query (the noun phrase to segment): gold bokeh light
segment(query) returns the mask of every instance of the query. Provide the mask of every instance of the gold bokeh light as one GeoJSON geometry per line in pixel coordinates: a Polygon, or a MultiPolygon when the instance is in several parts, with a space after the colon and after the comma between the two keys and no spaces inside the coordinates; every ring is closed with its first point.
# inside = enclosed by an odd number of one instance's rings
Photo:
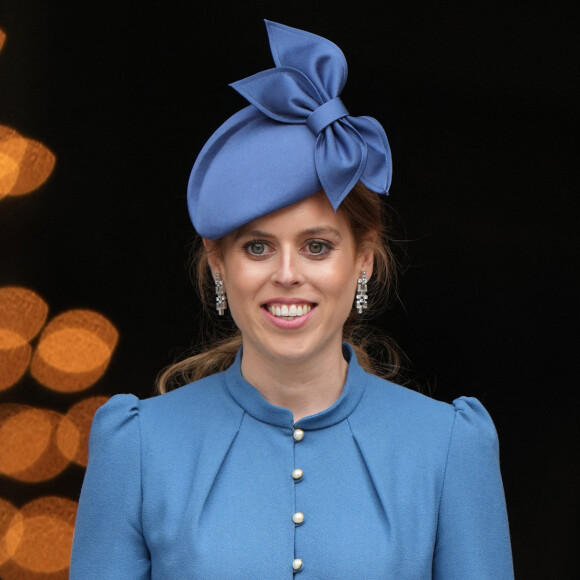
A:
{"type": "MultiPolygon", "coordinates": [[[[0,403],[0,487],[6,495],[15,483],[19,483],[17,496],[30,501],[23,506],[20,499],[15,506],[13,497],[0,497],[0,580],[67,580],[77,506],[74,500],[46,494],[48,489],[58,489],[62,479],[54,479],[72,464],[77,472],[88,463],[88,440],[94,412],[110,397],[94,396],[75,402],[66,413],[21,403],[22,390],[14,388],[18,402],[0,403]]],[[[33,291],[17,286],[0,287],[0,392],[15,386],[29,369],[31,375],[41,385],[59,393],[50,395],[43,389],[43,396],[61,401],[63,396],[88,389],[103,375],[109,364],[118,340],[118,331],[104,316],[89,310],[71,310],[56,317],[47,324],[48,304],[33,291]]],[[[7,197],[23,196],[40,188],[54,172],[56,157],[46,145],[21,133],[17,129],[0,124],[0,201],[11,204],[7,197]]],[[[5,48],[6,33],[0,28],[0,51],[5,48]]],[[[32,390],[27,401],[37,398],[32,390]]]]}
{"type": "Polygon", "coordinates": [[[23,531],[23,520],[22,516],[15,506],[0,497],[0,567],[12,557],[21,540],[23,531]]]}
{"type": "MultiPolygon", "coordinates": [[[[52,410],[35,408],[27,405],[12,403],[0,404],[0,474],[20,481],[31,482],[36,482],[48,480],[54,477],[64,470],[69,464],[69,458],[63,455],[60,449],[58,438],[59,428],[63,419],[61,414],[52,410]]],[[[73,439],[68,444],[69,451],[74,445],[75,452],[80,440],[79,435],[73,434],[73,439]]]]}
{"type": "Polygon", "coordinates": [[[30,193],[42,185],[48,178],[52,172],[56,159],[53,153],[40,142],[22,136],[15,130],[9,127],[0,125],[0,199],[6,195],[15,196],[30,193]]]}
{"type": "Polygon", "coordinates": [[[0,453],[0,474],[11,475],[23,471],[35,464],[45,451],[49,443],[51,431],[51,423],[41,410],[35,409],[24,405],[7,403],[0,406],[0,440],[1,444],[0,453]]]}
{"type": "MultiPolygon", "coordinates": [[[[34,292],[22,287],[8,286],[0,288],[0,330],[10,331],[16,334],[22,342],[27,342],[37,334],[45,322],[48,311],[48,307],[44,300],[34,292]]],[[[0,339],[0,348],[18,346],[19,342],[13,343],[8,338],[8,343],[4,346],[0,339]]]]}
{"type": "Polygon", "coordinates": [[[45,496],[30,502],[13,515],[11,509],[0,503],[0,525],[2,525],[2,511],[6,512],[6,519],[9,523],[0,528],[0,533],[5,529],[2,539],[7,547],[5,561],[0,564],[0,577],[6,580],[65,580],[68,576],[68,571],[77,506],[76,502],[65,498],[54,496],[45,496]]]}
{"type": "Polygon", "coordinates": [[[62,392],[74,392],[86,389],[93,384],[102,376],[106,369],[118,340],[118,333],[113,325],[103,316],[96,312],[88,310],[70,310],[56,317],[45,328],[41,336],[31,364],[31,374],[43,385],[51,389],[62,392]]]}
{"type": "Polygon", "coordinates": [[[48,313],[48,307],[42,298],[32,291],[25,288],[8,286],[0,288],[0,391],[9,388],[21,378],[29,364],[31,353],[31,348],[28,343],[40,330],[44,324],[48,313]]]}
{"type": "MultiPolygon", "coordinates": [[[[31,347],[26,343],[21,346],[12,348],[7,350],[0,348],[0,391],[4,390],[16,384],[25,373],[31,358],[31,347]]],[[[7,333],[0,331],[0,340],[5,337],[7,333]]]]}

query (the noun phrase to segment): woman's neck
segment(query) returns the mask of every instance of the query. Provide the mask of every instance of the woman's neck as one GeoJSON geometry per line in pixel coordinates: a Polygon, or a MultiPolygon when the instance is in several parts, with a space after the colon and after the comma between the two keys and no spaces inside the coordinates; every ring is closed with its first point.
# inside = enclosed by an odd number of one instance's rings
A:
{"type": "Polygon", "coordinates": [[[258,390],[267,401],[276,406],[287,408],[292,412],[295,423],[304,417],[318,413],[330,407],[341,395],[345,382],[348,365],[342,353],[342,345],[338,343],[338,347],[323,350],[316,355],[295,360],[282,360],[270,357],[246,345],[244,347],[241,368],[243,377],[258,390]]]}

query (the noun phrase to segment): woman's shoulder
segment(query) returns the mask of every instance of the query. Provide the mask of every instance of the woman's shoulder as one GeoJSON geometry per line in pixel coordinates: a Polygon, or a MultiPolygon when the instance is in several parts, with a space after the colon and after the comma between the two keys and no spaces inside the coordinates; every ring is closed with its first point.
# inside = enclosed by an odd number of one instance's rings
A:
{"type": "Polygon", "coordinates": [[[97,410],[93,424],[99,432],[119,431],[125,423],[138,422],[142,431],[150,429],[160,432],[167,428],[174,430],[181,424],[201,426],[206,423],[216,425],[236,414],[237,407],[227,393],[222,373],[218,373],[188,384],[163,394],[141,399],[132,394],[116,394],[97,410]]]}
{"type": "Polygon", "coordinates": [[[376,405],[382,409],[396,410],[398,414],[418,416],[428,415],[438,420],[447,420],[453,416],[454,409],[453,405],[436,399],[410,387],[399,384],[366,372],[367,382],[365,393],[369,405],[376,405]]]}
{"type": "Polygon", "coordinates": [[[440,437],[448,439],[453,435],[468,441],[496,445],[497,435],[492,419],[482,403],[476,397],[462,396],[449,403],[441,401],[409,388],[372,375],[368,375],[367,386],[360,410],[368,422],[373,417],[381,416],[380,424],[395,426],[403,430],[428,437],[440,437]]]}

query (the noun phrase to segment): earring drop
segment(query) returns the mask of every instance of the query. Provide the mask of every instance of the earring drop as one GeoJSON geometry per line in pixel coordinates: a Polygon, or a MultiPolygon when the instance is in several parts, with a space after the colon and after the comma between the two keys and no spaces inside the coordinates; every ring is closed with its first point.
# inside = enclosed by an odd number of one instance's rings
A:
{"type": "Polygon", "coordinates": [[[366,271],[362,271],[360,277],[357,282],[357,290],[355,306],[359,314],[362,314],[363,310],[368,308],[367,280],[366,275],[366,271]]]}
{"type": "Polygon", "coordinates": [[[216,305],[216,309],[221,317],[227,308],[227,301],[222,278],[220,272],[216,273],[215,282],[216,305]]]}

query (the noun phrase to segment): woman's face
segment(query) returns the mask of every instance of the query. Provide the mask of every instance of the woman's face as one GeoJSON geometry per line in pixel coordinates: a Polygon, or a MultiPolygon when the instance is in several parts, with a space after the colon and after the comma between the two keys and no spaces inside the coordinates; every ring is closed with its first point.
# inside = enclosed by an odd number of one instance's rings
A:
{"type": "MultiPolygon", "coordinates": [[[[352,307],[358,279],[363,269],[370,279],[372,268],[372,251],[358,252],[347,218],[341,212],[335,213],[324,193],[320,192],[295,204],[257,219],[224,238],[222,242],[221,255],[210,253],[210,263],[214,276],[218,272],[222,274],[230,312],[242,334],[245,355],[249,353],[279,361],[302,361],[319,354],[341,348],[342,328],[352,307]]],[[[206,244],[211,251],[212,241],[206,244]]]]}

